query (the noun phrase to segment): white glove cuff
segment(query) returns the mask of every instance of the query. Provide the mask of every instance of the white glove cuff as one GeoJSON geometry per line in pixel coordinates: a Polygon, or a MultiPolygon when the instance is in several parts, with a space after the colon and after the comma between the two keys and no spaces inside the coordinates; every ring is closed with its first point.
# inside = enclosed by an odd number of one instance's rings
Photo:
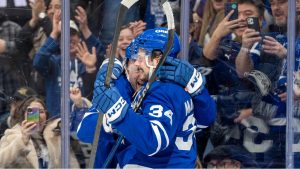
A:
{"type": "Polygon", "coordinates": [[[195,68],[192,76],[186,87],[187,91],[191,94],[192,94],[198,90],[203,84],[203,79],[201,74],[202,73],[198,72],[195,68]]]}
{"type": "Polygon", "coordinates": [[[113,131],[112,127],[110,123],[109,124],[105,115],[103,116],[103,120],[102,124],[104,129],[106,133],[113,133],[113,131]]]}
{"type": "Polygon", "coordinates": [[[107,119],[107,120],[110,124],[121,120],[124,116],[123,114],[122,116],[123,109],[127,109],[128,105],[126,101],[121,97],[120,97],[118,101],[109,109],[105,115],[107,119]]]}

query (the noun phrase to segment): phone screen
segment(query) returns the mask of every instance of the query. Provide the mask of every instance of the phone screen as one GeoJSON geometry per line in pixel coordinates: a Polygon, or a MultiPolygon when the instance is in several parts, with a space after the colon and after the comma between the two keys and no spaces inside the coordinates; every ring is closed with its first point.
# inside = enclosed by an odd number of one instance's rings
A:
{"type": "Polygon", "coordinates": [[[27,108],[27,121],[32,122],[38,123],[39,121],[40,116],[39,109],[40,108],[27,108]]]}
{"type": "Polygon", "coordinates": [[[260,32],[259,19],[256,17],[248,17],[247,20],[247,24],[248,28],[254,29],[255,31],[260,32]]]}
{"type": "Polygon", "coordinates": [[[238,19],[238,4],[235,2],[228,2],[226,3],[225,4],[225,16],[227,16],[230,11],[234,10],[234,13],[230,16],[229,20],[232,21],[230,20],[234,20],[238,19]]]}

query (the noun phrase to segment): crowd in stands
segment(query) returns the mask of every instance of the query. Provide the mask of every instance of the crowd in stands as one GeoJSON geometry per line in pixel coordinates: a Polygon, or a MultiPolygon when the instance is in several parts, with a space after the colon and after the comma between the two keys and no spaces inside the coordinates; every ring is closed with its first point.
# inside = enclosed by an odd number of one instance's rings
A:
{"type": "MultiPolygon", "coordinates": [[[[295,168],[300,167],[300,70],[300,29],[300,1],[296,2],[297,11],[295,25],[288,25],[288,0],[190,0],[189,54],[187,61],[205,76],[207,88],[217,107],[216,121],[208,128],[196,132],[198,155],[198,167],[219,168],[285,168],[287,108],[287,84],[293,83],[295,105],[293,113],[294,121],[294,148],[295,168]],[[287,82],[287,30],[288,26],[296,26],[295,59],[294,78],[292,82],[287,82]],[[233,11],[226,12],[226,5],[230,2],[237,6],[238,18],[232,19],[233,11]],[[257,18],[259,29],[255,30],[248,27],[249,18],[257,18]]],[[[61,61],[62,57],[61,51],[61,14],[62,0],[6,0],[1,0],[0,7],[0,167],[13,168],[60,168],[60,115],[62,71],[61,61]],[[38,124],[25,120],[30,107],[39,107],[40,119],[38,124]]],[[[70,40],[70,72],[71,126],[71,168],[86,168],[89,160],[91,145],[77,140],[76,131],[83,116],[92,106],[94,84],[99,68],[110,53],[117,20],[117,13],[121,0],[71,0],[70,40]]],[[[127,12],[118,40],[116,58],[126,63],[126,49],[131,42],[145,30],[166,25],[166,18],[158,0],[140,0],[127,12]]],[[[169,0],[175,15],[176,31],[180,36],[180,10],[181,0],[169,0]]],[[[131,87],[138,89],[144,85],[142,81],[131,87]]],[[[128,66],[124,71],[136,71],[134,67],[128,66]]]]}

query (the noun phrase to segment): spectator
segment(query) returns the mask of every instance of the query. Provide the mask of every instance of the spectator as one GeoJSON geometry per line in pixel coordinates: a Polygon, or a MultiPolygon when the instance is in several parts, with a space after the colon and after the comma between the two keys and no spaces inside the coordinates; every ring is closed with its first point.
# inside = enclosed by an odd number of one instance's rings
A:
{"type": "MultiPolygon", "coordinates": [[[[264,37],[262,43],[258,46],[261,46],[260,50],[257,50],[256,54],[252,54],[251,50],[253,35],[251,30],[245,31],[243,35],[243,44],[244,50],[240,52],[236,60],[237,66],[237,70],[241,77],[248,72],[258,68],[261,64],[268,63],[272,63],[276,66],[272,70],[276,75],[274,79],[272,79],[275,83],[271,91],[264,97],[257,98],[253,108],[252,114],[263,119],[266,124],[259,124],[268,130],[266,138],[262,141],[266,142],[267,141],[272,142],[265,147],[269,147],[262,153],[270,159],[269,167],[276,168],[280,168],[285,167],[286,133],[286,101],[287,93],[286,89],[287,77],[287,39],[286,35],[287,31],[288,3],[288,0],[270,0],[271,8],[275,23],[269,27],[271,32],[264,37]]],[[[300,64],[299,59],[300,55],[299,46],[300,45],[299,36],[296,36],[295,71],[298,71],[300,64]]],[[[296,102],[293,113],[294,120],[298,121],[300,116],[299,109],[299,103],[296,102]]],[[[299,152],[295,151],[294,155],[295,161],[294,165],[297,169],[300,165],[299,160],[300,157],[299,152]]],[[[295,123],[294,128],[295,136],[299,137],[298,123],[295,123]]],[[[297,73],[295,73],[295,78],[297,79],[297,73]]],[[[299,35],[298,31],[297,35],[299,35]]]]}
{"type": "Polygon", "coordinates": [[[227,1],[225,0],[212,0],[206,2],[203,14],[203,20],[201,29],[198,43],[202,46],[205,46],[208,42],[219,23],[221,22],[224,17],[224,3],[227,1]]]}
{"type": "MultiPolygon", "coordinates": [[[[0,89],[5,95],[9,96],[13,95],[13,93],[20,85],[22,77],[18,74],[14,63],[15,61],[14,57],[16,53],[15,52],[17,48],[16,47],[15,40],[21,28],[19,25],[13,22],[8,20],[3,11],[0,11],[0,89]]],[[[4,100],[0,100],[0,116],[6,112],[7,112],[9,108],[4,100]]]]}
{"type": "Polygon", "coordinates": [[[73,103],[71,110],[71,115],[70,124],[71,124],[70,128],[71,140],[72,148],[74,148],[76,155],[77,158],[80,165],[80,168],[86,168],[90,158],[91,148],[91,144],[87,144],[79,141],[76,134],[77,128],[83,117],[85,113],[89,110],[91,106],[91,102],[86,98],[82,96],[80,89],[77,87],[71,87],[70,90],[70,98],[73,103]]]}
{"type": "Polygon", "coordinates": [[[231,169],[236,168],[234,169],[249,168],[259,168],[259,166],[255,160],[252,154],[245,149],[241,147],[234,145],[223,145],[215,148],[205,156],[204,161],[205,166],[209,169],[214,168],[218,168],[216,169],[222,168],[231,169]]]}
{"type": "Polygon", "coordinates": [[[51,22],[53,17],[54,11],[60,9],[61,5],[60,0],[49,0],[48,4],[45,1],[47,0],[37,0],[33,1],[30,1],[29,6],[30,4],[31,10],[31,17],[27,23],[23,26],[16,40],[16,44],[18,49],[18,64],[20,68],[21,72],[25,77],[24,77],[27,81],[27,85],[32,87],[34,89],[41,95],[45,96],[46,94],[44,87],[43,89],[45,79],[34,69],[32,65],[32,61],[35,55],[40,48],[44,43],[51,32],[52,26],[51,22]]]}
{"type": "Polygon", "coordinates": [[[6,113],[1,116],[0,117],[0,139],[4,133],[5,130],[14,126],[11,125],[11,117],[16,113],[16,109],[24,99],[28,97],[33,95],[37,95],[37,94],[34,90],[29,87],[21,87],[17,89],[12,97],[9,98],[9,105],[10,109],[9,112],[6,113]]]}
{"type": "MultiPolygon", "coordinates": [[[[33,65],[36,70],[45,77],[46,81],[46,104],[48,109],[50,113],[50,117],[60,114],[60,97],[61,75],[61,68],[60,64],[61,60],[59,44],[58,40],[60,35],[60,11],[56,11],[56,12],[53,18],[53,26],[52,31],[49,37],[36,55],[33,61],[33,65]]],[[[85,91],[84,86],[84,76],[89,76],[90,73],[95,73],[96,69],[95,64],[91,67],[87,67],[84,64],[84,59],[80,60],[81,58],[76,57],[77,52],[76,48],[80,41],[79,30],[77,26],[74,21],[70,21],[71,34],[70,43],[70,57],[71,55],[70,64],[70,87],[79,87],[83,91],[85,91]]]]}
{"type": "MultiPolygon", "coordinates": [[[[247,27],[246,18],[251,17],[255,17],[259,18],[261,24],[264,8],[261,2],[262,1],[244,0],[237,1],[239,14],[238,19],[229,21],[230,16],[234,13],[232,11],[221,21],[215,30],[209,42],[204,47],[203,54],[211,63],[213,67],[212,77],[212,81],[208,83],[215,85],[212,92],[217,96],[215,96],[218,107],[218,116],[217,121],[211,130],[211,140],[214,146],[222,144],[235,144],[246,147],[250,152],[257,151],[254,147],[244,143],[246,142],[243,138],[245,133],[241,129],[245,128],[244,123],[252,113],[252,101],[256,99],[255,95],[262,94],[255,88],[258,86],[256,82],[249,78],[243,79],[239,77],[235,69],[235,60],[239,52],[243,50],[239,41],[240,38],[244,42],[243,32],[248,31],[247,27]],[[237,37],[236,40],[227,39],[227,35],[234,32],[237,37]]],[[[260,41],[259,32],[252,30],[253,37],[252,42],[260,41]]],[[[265,77],[263,73],[259,72],[260,77],[265,77]]]]}
{"type": "Polygon", "coordinates": [[[30,11],[29,4],[31,0],[2,0],[0,3],[0,11],[3,12],[4,12],[8,19],[22,26],[26,23],[29,18],[30,20],[30,11]]]}
{"type": "MultiPolygon", "coordinates": [[[[125,51],[128,46],[134,38],[133,29],[132,30],[129,26],[125,25],[121,27],[120,33],[117,46],[116,57],[118,59],[121,61],[123,61],[125,58],[125,51]]],[[[111,51],[112,46],[110,45],[109,45],[106,51],[107,56],[111,51]]]]}
{"type": "Polygon", "coordinates": [[[192,31],[192,38],[197,42],[199,41],[199,37],[203,21],[203,14],[206,1],[207,0],[191,0],[191,3],[190,3],[192,11],[192,16],[191,14],[192,22],[190,24],[190,34],[192,31]]]}
{"type": "MultiPolygon", "coordinates": [[[[13,127],[5,132],[5,135],[1,138],[0,143],[0,165],[5,168],[58,168],[62,165],[60,160],[61,154],[60,147],[61,143],[60,132],[57,132],[56,128],[59,127],[60,119],[48,121],[49,115],[45,105],[43,101],[39,98],[35,96],[31,96],[23,100],[21,104],[18,107],[16,113],[12,118],[13,124],[12,122],[13,127]],[[30,121],[28,121],[27,117],[28,113],[34,108],[38,109],[39,113],[39,122],[37,123],[30,121]]],[[[79,166],[74,154],[71,149],[70,158],[70,168],[78,168],[79,166]]]]}
{"type": "MultiPolygon", "coordinates": [[[[118,9],[119,9],[121,0],[92,0],[89,7],[89,1],[83,0],[79,0],[77,4],[83,7],[87,10],[87,8],[91,8],[90,13],[88,13],[88,16],[91,17],[92,22],[89,24],[93,24],[94,25],[90,25],[95,35],[100,37],[101,42],[106,46],[111,43],[113,37],[117,19],[118,9]],[[95,31],[95,28],[99,28],[99,29],[95,31]],[[102,11],[100,13],[100,15],[98,11],[102,11]]],[[[129,22],[136,21],[140,19],[139,15],[139,3],[137,3],[131,7],[129,11],[128,11],[124,21],[123,24],[128,24],[129,22]]]]}

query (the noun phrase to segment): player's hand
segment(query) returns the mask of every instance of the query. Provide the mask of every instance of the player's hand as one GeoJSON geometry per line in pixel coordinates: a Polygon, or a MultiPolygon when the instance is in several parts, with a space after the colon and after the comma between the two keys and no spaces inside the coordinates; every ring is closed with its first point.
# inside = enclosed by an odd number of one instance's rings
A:
{"type": "Polygon", "coordinates": [[[205,84],[205,80],[201,73],[196,70],[192,65],[187,62],[177,59],[169,57],[168,56],[164,64],[159,70],[157,74],[157,75],[162,81],[166,80],[168,81],[172,81],[180,85],[185,88],[192,96],[194,96],[198,93],[204,88],[205,84]]]}
{"type": "MultiPolygon", "coordinates": [[[[95,87],[97,87],[96,84],[102,82],[104,83],[107,71],[107,70],[109,59],[105,59],[100,67],[98,72],[97,75],[96,81],[95,83],[95,87]]],[[[114,80],[118,79],[120,75],[121,75],[123,71],[123,67],[121,62],[117,59],[115,59],[113,68],[111,78],[114,80]]]]}
{"type": "Polygon", "coordinates": [[[93,103],[93,107],[95,107],[99,112],[104,113],[107,119],[107,122],[111,124],[114,123],[121,121],[124,117],[129,107],[128,103],[122,98],[117,88],[115,87],[106,88],[102,82],[102,84],[94,88],[94,95],[92,103],[93,103]]]}

